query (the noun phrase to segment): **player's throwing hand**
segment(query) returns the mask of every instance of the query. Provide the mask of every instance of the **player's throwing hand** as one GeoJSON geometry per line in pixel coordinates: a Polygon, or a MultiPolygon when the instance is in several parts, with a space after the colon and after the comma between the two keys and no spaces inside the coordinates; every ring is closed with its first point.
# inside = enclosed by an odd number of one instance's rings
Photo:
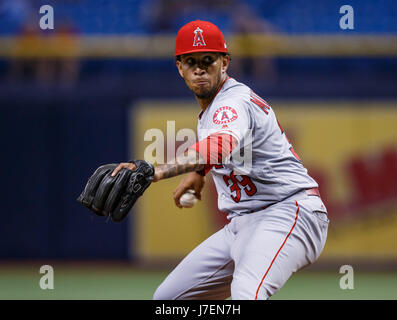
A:
{"type": "Polygon", "coordinates": [[[198,200],[201,200],[201,190],[203,189],[205,182],[205,177],[201,175],[196,172],[191,172],[186,175],[174,191],[173,195],[174,201],[177,207],[179,208],[183,208],[179,201],[182,195],[188,191],[189,189],[193,189],[195,191],[194,195],[196,196],[198,200]]]}

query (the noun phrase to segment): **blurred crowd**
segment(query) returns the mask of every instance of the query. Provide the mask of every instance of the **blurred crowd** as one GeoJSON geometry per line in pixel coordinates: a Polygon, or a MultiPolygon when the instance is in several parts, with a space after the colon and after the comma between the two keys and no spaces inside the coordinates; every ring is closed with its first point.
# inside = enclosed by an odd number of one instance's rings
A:
{"type": "MultiPolygon", "coordinates": [[[[183,24],[196,19],[207,20],[217,24],[225,35],[227,41],[232,34],[234,37],[231,68],[230,72],[236,77],[247,77],[263,83],[274,83],[278,77],[277,66],[271,53],[263,54],[263,43],[259,43],[256,35],[267,36],[272,41],[273,34],[307,33],[327,33],[340,32],[338,20],[339,14],[337,1],[318,2],[313,0],[205,0],[199,1],[183,0],[48,0],[0,0],[0,36],[4,38],[0,43],[0,52],[9,60],[6,78],[13,81],[21,79],[34,80],[42,84],[58,82],[64,85],[71,85],[79,78],[81,53],[76,34],[85,35],[174,35],[183,24]],[[42,31],[39,27],[39,7],[44,4],[53,5],[55,14],[55,29],[42,31]],[[11,54],[5,55],[1,49],[7,44],[12,46],[11,54]]],[[[369,0],[352,0],[350,4],[356,7],[356,19],[360,19],[359,32],[386,32],[397,32],[397,22],[394,18],[397,13],[397,5],[390,0],[383,0],[376,6],[369,0]]]]}
{"type": "Polygon", "coordinates": [[[49,85],[58,84],[62,86],[70,86],[74,84],[78,78],[79,71],[77,31],[76,27],[72,20],[65,17],[60,18],[54,30],[42,30],[39,26],[39,21],[40,17],[38,9],[38,2],[25,0],[3,0],[0,5],[0,14],[7,22],[15,37],[11,40],[12,44],[11,54],[8,58],[8,70],[6,79],[12,82],[34,82],[40,85],[49,85]]]}
{"type": "Polygon", "coordinates": [[[256,42],[250,35],[255,33],[266,34],[274,32],[275,28],[255,10],[253,6],[239,0],[220,0],[216,1],[206,0],[195,2],[187,0],[164,0],[134,1],[117,2],[112,5],[110,1],[98,1],[103,7],[94,9],[90,17],[87,13],[94,3],[90,0],[78,2],[68,1],[59,1],[53,3],[55,14],[55,28],[51,30],[41,30],[38,21],[40,17],[38,12],[41,2],[25,0],[3,0],[0,5],[0,16],[6,23],[0,24],[0,32],[6,35],[12,34],[18,36],[13,43],[12,53],[9,59],[9,66],[7,79],[11,81],[34,81],[43,85],[58,83],[68,86],[75,83],[79,75],[79,43],[76,34],[86,33],[88,22],[81,23],[73,14],[80,5],[81,11],[80,19],[94,21],[99,34],[108,25],[109,33],[115,29],[114,22],[119,23],[118,30],[125,30],[133,33],[142,30],[150,34],[175,34],[183,24],[196,19],[208,20],[218,25],[227,37],[230,33],[241,35],[235,45],[239,47],[239,55],[234,56],[230,71],[237,77],[242,76],[248,76],[265,81],[273,81],[276,77],[275,66],[271,57],[255,57],[249,53],[255,51],[256,42]],[[110,16],[118,19],[99,20],[103,15],[102,11],[108,11],[110,16]],[[129,16],[123,12],[123,8],[135,7],[135,12],[129,16]],[[66,10],[68,7],[76,9],[74,11],[66,10]],[[96,14],[96,18],[91,17],[96,14]]]}

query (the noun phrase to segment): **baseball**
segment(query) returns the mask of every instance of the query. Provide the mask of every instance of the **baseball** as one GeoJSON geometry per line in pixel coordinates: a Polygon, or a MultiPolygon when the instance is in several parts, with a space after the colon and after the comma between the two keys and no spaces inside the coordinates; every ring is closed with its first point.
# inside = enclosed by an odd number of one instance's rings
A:
{"type": "Polygon", "coordinates": [[[194,191],[193,189],[189,189],[188,191],[181,196],[179,200],[180,204],[184,207],[189,208],[193,207],[197,201],[197,199],[195,195],[194,196],[194,191]]]}

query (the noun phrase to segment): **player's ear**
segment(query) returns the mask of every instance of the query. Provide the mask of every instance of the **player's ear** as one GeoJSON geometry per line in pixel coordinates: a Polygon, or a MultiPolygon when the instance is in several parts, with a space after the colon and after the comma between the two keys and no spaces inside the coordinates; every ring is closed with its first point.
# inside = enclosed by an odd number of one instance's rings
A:
{"type": "Polygon", "coordinates": [[[180,60],[176,60],[176,66],[181,77],[184,78],[182,70],[182,64],[180,60]]]}
{"type": "Polygon", "coordinates": [[[221,56],[222,61],[222,65],[221,68],[223,73],[225,73],[227,70],[229,66],[230,60],[230,56],[226,54],[221,56]]]}

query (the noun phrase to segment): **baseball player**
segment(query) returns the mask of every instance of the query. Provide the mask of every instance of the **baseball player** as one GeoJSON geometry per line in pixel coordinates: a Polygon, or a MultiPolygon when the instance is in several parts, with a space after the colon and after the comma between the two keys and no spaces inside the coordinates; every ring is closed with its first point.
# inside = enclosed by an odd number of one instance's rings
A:
{"type": "MultiPolygon", "coordinates": [[[[229,223],[190,252],[159,286],[154,294],[154,299],[227,299],[267,299],[279,290],[293,273],[317,260],[324,247],[329,223],[326,209],[321,199],[317,183],[308,174],[300,159],[294,150],[269,104],[245,85],[228,76],[227,71],[230,59],[224,38],[218,27],[209,22],[197,20],[184,25],[177,34],[175,48],[176,65],[180,75],[194,95],[201,108],[197,125],[198,142],[192,146],[172,164],[160,165],[154,168],[142,160],[119,164],[105,170],[112,173],[106,181],[121,180],[124,172],[132,172],[133,181],[145,181],[145,183],[129,188],[144,191],[150,183],[186,173],[174,193],[175,205],[181,208],[180,197],[190,189],[194,189],[196,197],[201,199],[201,192],[206,180],[205,174],[211,171],[218,195],[218,208],[228,214],[229,223]],[[147,178],[136,178],[133,172],[145,172],[147,178]]],[[[101,215],[109,215],[118,219],[107,199],[105,206],[109,209],[102,209],[104,201],[94,201],[94,212],[101,215]]],[[[92,199],[99,196],[86,196],[91,192],[85,190],[79,200],[92,209],[92,199]]],[[[128,197],[122,196],[122,203],[131,203],[128,197]]],[[[106,192],[99,186],[101,196],[106,192]]],[[[99,177],[89,179],[98,182],[99,177]]]]}

